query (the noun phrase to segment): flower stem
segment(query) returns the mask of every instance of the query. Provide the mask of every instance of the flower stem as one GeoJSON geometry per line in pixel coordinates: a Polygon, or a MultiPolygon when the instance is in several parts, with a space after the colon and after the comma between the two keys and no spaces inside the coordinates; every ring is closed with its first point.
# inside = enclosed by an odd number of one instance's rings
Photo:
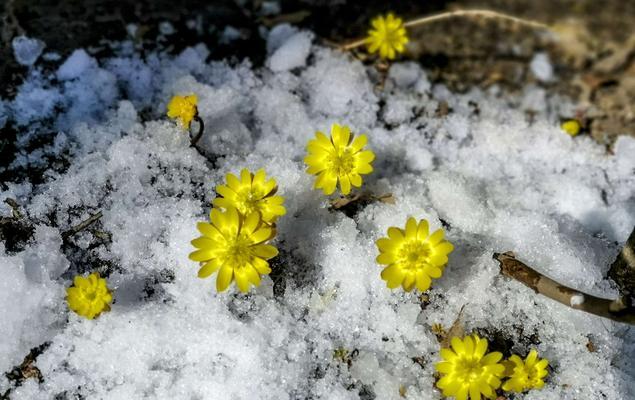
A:
{"type": "Polygon", "coordinates": [[[204,125],[203,120],[199,117],[198,113],[194,116],[193,120],[197,121],[199,125],[199,129],[196,135],[192,138],[191,139],[191,146],[195,146],[202,136],[204,131],[204,125]]]}

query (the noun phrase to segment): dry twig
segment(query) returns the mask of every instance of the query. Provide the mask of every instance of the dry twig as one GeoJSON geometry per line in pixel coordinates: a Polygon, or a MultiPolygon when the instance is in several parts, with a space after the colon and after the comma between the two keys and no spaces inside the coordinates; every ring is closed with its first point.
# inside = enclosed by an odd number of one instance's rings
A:
{"type": "Polygon", "coordinates": [[[395,198],[392,193],[387,193],[379,195],[376,195],[370,192],[354,192],[349,195],[340,197],[331,201],[331,207],[336,210],[347,206],[350,204],[358,202],[367,204],[375,202],[380,202],[388,204],[395,204],[395,198]]]}
{"type": "Polygon", "coordinates": [[[618,256],[609,269],[608,276],[616,282],[619,288],[621,293],[625,299],[627,305],[631,306],[635,305],[635,228],[634,228],[618,256]]]}
{"type": "Polygon", "coordinates": [[[627,305],[621,297],[616,299],[605,299],[594,296],[563,285],[543,275],[515,258],[515,255],[511,252],[494,253],[493,258],[500,263],[501,274],[517,280],[538,293],[561,303],[574,309],[580,310],[619,322],[631,324],[635,324],[635,308],[627,305]]]}
{"type": "Polygon", "coordinates": [[[103,214],[100,211],[95,214],[93,214],[87,219],[65,231],[61,234],[62,238],[66,239],[80,232],[88,227],[101,218],[103,214]]]}
{"type": "MultiPolygon", "coordinates": [[[[445,12],[438,14],[418,18],[404,23],[404,26],[410,28],[420,26],[439,21],[453,18],[462,17],[507,20],[522,25],[537,29],[552,31],[551,27],[543,23],[536,21],[519,18],[514,16],[490,10],[475,9],[473,10],[461,10],[445,12]]],[[[339,50],[350,50],[361,46],[366,43],[366,37],[341,46],[339,50]]]]}

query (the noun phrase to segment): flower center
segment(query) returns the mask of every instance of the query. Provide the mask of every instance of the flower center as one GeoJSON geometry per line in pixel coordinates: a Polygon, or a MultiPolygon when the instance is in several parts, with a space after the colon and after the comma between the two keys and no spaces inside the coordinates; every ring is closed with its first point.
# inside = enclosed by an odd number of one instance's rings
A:
{"type": "Polygon", "coordinates": [[[344,175],[348,174],[352,172],[355,166],[355,162],[352,151],[347,148],[335,154],[330,155],[327,160],[328,167],[338,175],[344,175]]]}
{"type": "Polygon", "coordinates": [[[251,190],[245,190],[238,194],[238,205],[239,210],[244,214],[248,214],[255,211],[259,211],[259,202],[263,196],[259,193],[255,191],[251,190]]]}
{"type": "Polygon", "coordinates": [[[396,29],[391,28],[387,28],[385,32],[384,33],[384,39],[386,43],[392,44],[396,42],[398,40],[399,36],[396,29]]]}
{"type": "Polygon", "coordinates": [[[403,244],[398,253],[399,262],[407,269],[417,269],[421,268],[427,264],[431,251],[430,245],[426,242],[416,241],[410,241],[403,244]]]}
{"type": "Polygon", "coordinates": [[[228,243],[227,249],[225,255],[227,260],[232,266],[237,267],[241,267],[247,264],[251,259],[250,243],[245,236],[239,236],[232,241],[228,243]]]}
{"type": "Polygon", "coordinates": [[[483,371],[483,367],[480,362],[480,360],[468,359],[463,359],[459,364],[457,369],[460,376],[464,377],[465,381],[472,382],[476,380],[481,376],[483,371]]]}

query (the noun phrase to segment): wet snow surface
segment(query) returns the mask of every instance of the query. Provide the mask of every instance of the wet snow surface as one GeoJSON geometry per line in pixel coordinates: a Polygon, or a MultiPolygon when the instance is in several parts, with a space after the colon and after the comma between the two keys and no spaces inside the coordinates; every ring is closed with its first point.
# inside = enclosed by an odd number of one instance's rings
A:
{"type": "MultiPolygon", "coordinates": [[[[140,55],[129,42],[117,45],[116,57],[98,61],[80,48],[48,73],[36,65],[14,99],[0,100],[0,124],[11,124],[18,132],[18,155],[9,167],[17,178],[0,186],[0,199],[15,198],[33,231],[27,243],[0,244],[0,371],[5,372],[20,364],[31,348],[51,342],[35,362],[43,380],[27,379],[19,386],[0,374],[0,394],[10,388],[12,399],[74,398],[99,399],[400,399],[400,386],[408,399],[440,399],[433,374],[440,347],[430,325],[452,326],[462,307],[464,328],[489,337],[493,349],[524,354],[534,347],[551,362],[546,388],[515,398],[536,399],[623,399],[635,397],[634,329],[567,308],[537,295],[519,283],[500,277],[491,253],[513,250],[519,258],[559,281],[600,296],[616,296],[615,287],[602,277],[635,223],[635,139],[620,137],[611,155],[585,135],[573,139],[558,129],[559,118],[572,116],[573,106],[535,86],[511,99],[495,91],[456,94],[427,80],[425,72],[413,62],[394,63],[381,86],[382,74],[346,55],[312,44],[313,34],[285,27],[270,36],[266,66],[255,69],[247,62],[206,61],[208,51],[203,44],[173,56],[157,53],[140,55]],[[234,290],[217,295],[213,279],[197,279],[197,265],[188,260],[196,222],[206,219],[216,184],[242,168],[263,168],[278,181],[288,214],[279,220],[274,274],[247,297],[234,290]],[[327,130],[333,121],[350,125],[354,132],[366,132],[377,159],[364,188],[376,194],[393,193],[397,204],[374,203],[363,207],[352,217],[328,209],[328,201],[313,185],[302,164],[306,144],[316,130],[327,130]],[[443,277],[434,283],[424,303],[416,292],[389,291],[380,277],[375,242],[391,225],[403,226],[408,216],[429,219],[433,227],[446,226],[448,239],[456,246],[443,277]],[[90,322],[68,311],[64,297],[73,275],[97,270],[107,277],[116,299],[111,311],[90,322]],[[205,157],[189,146],[188,136],[163,116],[171,95],[197,93],[206,131],[200,143],[205,157]],[[65,239],[62,233],[100,210],[104,216],[87,230],[65,239]],[[348,364],[332,355],[337,348],[349,351],[348,364]]],[[[532,68],[546,77],[545,59],[535,59],[532,68]]],[[[11,209],[3,204],[2,216],[10,217],[11,209]]]]}

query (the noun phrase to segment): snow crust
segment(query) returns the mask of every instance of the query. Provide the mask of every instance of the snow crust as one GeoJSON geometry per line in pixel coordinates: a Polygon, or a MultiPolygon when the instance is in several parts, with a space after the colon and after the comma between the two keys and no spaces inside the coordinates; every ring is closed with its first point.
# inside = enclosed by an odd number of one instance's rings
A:
{"type": "Polygon", "coordinates": [[[534,55],[530,63],[530,68],[535,77],[539,80],[544,82],[548,82],[553,80],[554,74],[553,67],[550,61],[548,54],[540,52],[534,55]]]}
{"type": "Polygon", "coordinates": [[[536,294],[522,285],[501,277],[491,253],[512,250],[523,260],[553,278],[595,295],[611,297],[618,293],[603,275],[635,223],[635,139],[621,136],[612,155],[586,136],[572,138],[559,130],[557,117],[571,107],[565,100],[547,94],[532,124],[523,115],[528,103],[474,90],[460,95],[430,81],[415,62],[394,63],[384,80],[375,70],[346,55],[311,44],[311,34],[280,26],[270,35],[266,67],[254,68],[247,62],[206,61],[208,51],[203,44],[172,57],[158,52],[141,57],[123,43],[114,58],[98,61],[80,48],[63,61],[54,79],[35,68],[14,99],[2,100],[5,116],[19,128],[21,150],[12,167],[48,167],[42,184],[19,181],[0,186],[0,199],[14,197],[37,228],[25,249],[14,253],[0,247],[0,372],[10,371],[36,345],[51,343],[36,360],[43,380],[27,379],[19,387],[0,374],[0,394],[10,387],[12,398],[167,399],[400,399],[400,387],[408,399],[438,399],[433,366],[439,358],[439,344],[430,327],[437,322],[449,329],[463,307],[462,320],[467,331],[477,330],[494,342],[496,335],[507,339],[512,351],[523,354],[535,347],[552,367],[545,388],[518,399],[626,399],[635,396],[634,329],[570,309],[536,294]],[[242,168],[262,168],[278,181],[288,212],[278,223],[276,274],[250,295],[214,292],[214,279],[197,279],[197,266],[188,260],[196,222],[207,218],[215,184],[242,168]],[[394,193],[396,204],[372,203],[352,217],[328,209],[327,199],[314,189],[302,163],[307,141],[318,129],[326,132],[333,121],[350,125],[354,132],[369,134],[369,146],[376,152],[375,171],[364,183],[375,194],[394,193]],[[456,246],[443,277],[434,283],[424,304],[418,294],[388,290],[380,277],[375,242],[391,226],[402,226],[408,216],[428,219],[433,228],[445,226],[448,239],[456,246]],[[116,300],[111,311],[90,322],[68,311],[63,297],[73,275],[95,270],[107,275],[116,300]],[[207,131],[199,143],[207,158],[189,146],[188,136],[164,117],[166,103],[173,94],[196,92],[207,131]],[[89,229],[70,239],[75,246],[65,246],[60,234],[98,210],[104,213],[96,229],[110,235],[104,243],[89,229]],[[49,142],[31,153],[24,150],[32,139],[48,134],[49,142]],[[350,364],[333,357],[338,348],[348,351],[350,364]],[[67,168],[53,168],[50,159],[67,160],[67,168]],[[444,104],[450,113],[438,113],[444,104]]]}
{"type": "Polygon", "coordinates": [[[26,37],[24,35],[13,38],[12,43],[13,52],[17,62],[22,65],[29,66],[33,65],[37,60],[45,47],[45,43],[40,40],[26,37]]]}
{"type": "MultiPolygon", "coordinates": [[[[277,47],[275,51],[268,60],[268,66],[272,71],[277,72],[287,71],[296,68],[306,66],[306,60],[310,51],[312,38],[312,34],[308,32],[299,32],[294,34],[290,37],[285,39],[283,43],[277,47]]],[[[275,36],[275,40],[279,40],[279,38],[275,36]]]]}

